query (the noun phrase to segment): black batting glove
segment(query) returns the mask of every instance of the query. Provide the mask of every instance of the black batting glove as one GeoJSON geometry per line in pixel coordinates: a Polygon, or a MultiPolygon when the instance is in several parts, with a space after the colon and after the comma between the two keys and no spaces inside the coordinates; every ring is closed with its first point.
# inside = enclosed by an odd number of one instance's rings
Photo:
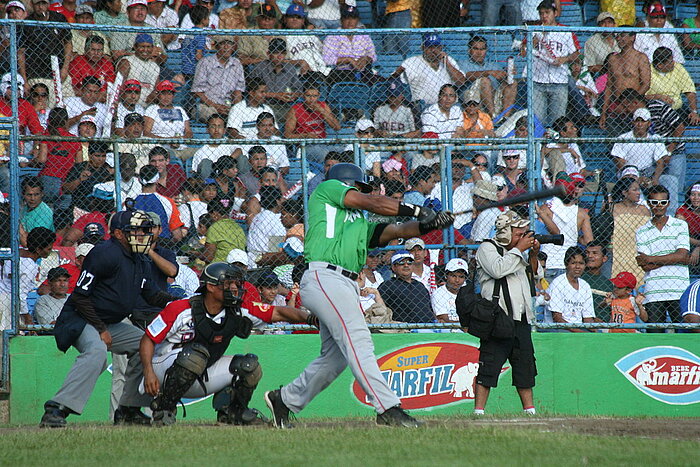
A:
{"type": "Polygon", "coordinates": [[[428,207],[420,206],[407,203],[399,203],[398,216],[414,217],[420,222],[422,223],[431,221],[435,218],[436,214],[434,210],[428,207]]]}
{"type": "Polygon", "coordinates": [[[440,211],[442,212],[434,213],[433,217],[425,221],[421,221],[419,218],[419,229],[422,235],[434,230],[441,230],[449,227],[453,224],[455,220],[455,216],[451,212],[447,211],[440,211]]]}

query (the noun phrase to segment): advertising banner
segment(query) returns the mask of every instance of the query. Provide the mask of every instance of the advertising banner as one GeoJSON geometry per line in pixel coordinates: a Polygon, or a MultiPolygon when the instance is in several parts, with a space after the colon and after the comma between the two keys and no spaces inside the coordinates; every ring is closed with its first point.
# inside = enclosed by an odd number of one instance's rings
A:
{"type": "MultiPolygon", "coordinates": [[[[541,414],[700,417],[700,336],[691,334],[612,334],[534,333],[533,337],[538,367],[537,385],[534,390],[536,407],[541,414]]],[[[390,386],[402,400],[402,406],[418,415],[445,415],[470,414],[473,408],[474,378],[478,370],[478,340],[466,334],[450,333],[373,334],[377,363],[390,386]]],[[[78,354],[72,348],[66,355],[57,350],[52,337],[18,337],[11,340],[11,381],[10,414],[12,424],[36,424],[43,413],[43,403],[55,394],[78,354]]],[[[263,392],[291,382],[318,354],[320,343],[317,335],[265,335],[232,342],[229,353],[256,353],[263,367],[263,377],[251,405],[266,413],[263,392]]],[[[346,370],[302,412],[298,417],[371,417],[374,411],[350,371],[346,370]]],[[[69,423],[108,421],[111,374],[107,371],[100,377],[82,416],[69,416],[69,423]]],[[[521,413],[520,402],[512,385],[510,366],[506,363],[502,370],[498,387],[492,389],[486,412],[496,414],[521,413]]],[[[187,420],[216,420],[210,398],[187,400],[187,420]]]]}

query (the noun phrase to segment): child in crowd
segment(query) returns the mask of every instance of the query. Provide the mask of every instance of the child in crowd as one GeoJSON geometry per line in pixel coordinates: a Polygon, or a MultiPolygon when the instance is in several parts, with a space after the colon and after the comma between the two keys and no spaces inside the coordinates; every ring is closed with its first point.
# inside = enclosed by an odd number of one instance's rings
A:
{"type": "MultiPolygon", "coordinates": [[[[631,294],[637,284],[636,276],[628,272],[621,272],[615,277],[611,279],[613,286],[613,290],[604,300],[604,304],[610,307],[611,311],[611,323],[635,323],[638,317],[645,322],[649,319],[643,303],[645,296],[639,292],[634,298],[631,294]]],[[[614,333],[634,333],[639,331],[632,329],[610,329],[609,332],[614,333]]]]}
{"type": "MultiPolygon", "coordinates": [[[[191,82],[194,76],[197,63],[202,59],[204,52],[207,48],[207,36],[202,34],[191,36],[187,36],[182,45],[182,58],[181,71],[184,76],[186,82],[191,82]]],[[[195,27],[203,29],[209,27],[210,12],[208,8],[202,5],[195,5],[190,12],[190,17],[195,27]]]]}

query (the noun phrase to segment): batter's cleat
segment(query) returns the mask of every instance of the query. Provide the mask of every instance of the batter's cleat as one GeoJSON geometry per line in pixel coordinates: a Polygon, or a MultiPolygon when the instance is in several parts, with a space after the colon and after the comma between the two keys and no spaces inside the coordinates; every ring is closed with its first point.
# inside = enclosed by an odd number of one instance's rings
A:
{"type": "Polygon", "coordinates": [[[266,404],[272,413],[272,421],[275,427],[283,429],[291,428],[294,427],[290,424],[289,419],[290,411],[284,403],[282,399],[280,390],[266,391],[264,397],[266,404]]]}
{"type": "Polygon", "coordinates": [[[378,415],[376,422],[379,425],[413,428],[417,428],[423,426],[424,422],[417,420],[408,414],[399,406],[395,406],[378,415]]]}
{"type": "Polygon", "coordinates": [[[115,410],[114,417],[114,425],[136,425],[147,426],[151,425],[151,418],[144,414],[139,407],[120,406],[115,410]]]}
{"type": "Polygon", "coordinates": [[[176,420],[176,411],[163,410],[153,411],[153,415],[152,426],[167,426],[175,424],[176,420]]]}
{"type": "Polygon", "coordinates": [[[66,407],[54,401],[50,400],[44,404],[45,412],[41,419],[40,426],[42,428],[62,428],[67,426],[66,418],[72,411],[66,407]]]}

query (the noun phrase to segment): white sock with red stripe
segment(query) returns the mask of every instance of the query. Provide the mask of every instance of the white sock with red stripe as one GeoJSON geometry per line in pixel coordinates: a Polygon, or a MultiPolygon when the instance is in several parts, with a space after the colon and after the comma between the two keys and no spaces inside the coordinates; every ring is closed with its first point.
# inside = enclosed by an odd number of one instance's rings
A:
{"type": "Polygon", "coordinates": [[[534,406],[529,406],[531,407],[524,407],[523,409],[525,414],[530,415],[534,415],[536,414],[536,410],[534,406]]]}
{"type": "Polygon", "coordinates": [[[485,413],[484,408],[475,408],[473,412],[474,415],[485,415],[485,413]]]}

